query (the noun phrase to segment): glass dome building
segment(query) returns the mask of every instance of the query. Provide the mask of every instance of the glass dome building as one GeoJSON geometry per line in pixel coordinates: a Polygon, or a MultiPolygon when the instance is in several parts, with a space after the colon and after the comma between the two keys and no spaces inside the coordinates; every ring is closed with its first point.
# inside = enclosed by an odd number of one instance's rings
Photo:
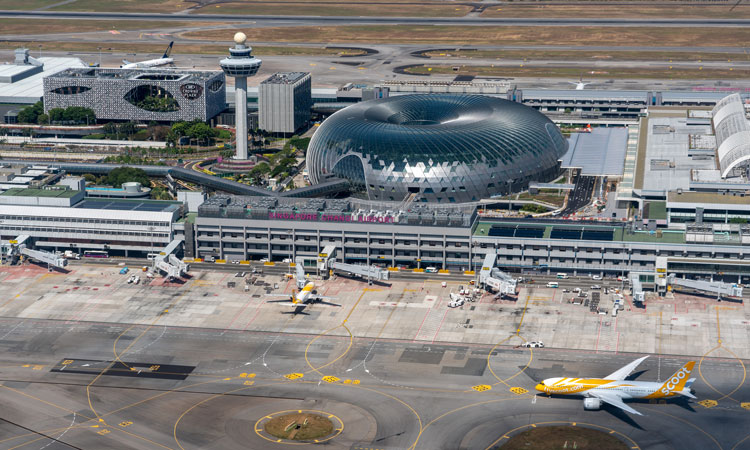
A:
{"type": "Polygon", "coordinates": [[[559,159],[567,150],[567,142],[555,124],[534,109],[510,101],[480,95],[416,94],[369,101],[350,106],[330,116],[316,131],[308,148],[307,159],[308,171],[312,183],[321,183],[331,176],[351,180],[355,190],[373,200],[402,200],[412,193],[418,194],[420,201],[441,202],[468,202],[525,188],[530,181],[548,181],[559,174],[559,159]]]}

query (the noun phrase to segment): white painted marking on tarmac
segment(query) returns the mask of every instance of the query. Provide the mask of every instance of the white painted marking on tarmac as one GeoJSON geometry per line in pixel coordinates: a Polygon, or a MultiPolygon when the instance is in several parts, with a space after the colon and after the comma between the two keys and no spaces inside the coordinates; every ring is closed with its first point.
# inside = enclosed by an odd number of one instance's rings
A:
{"type": "Polygon", "coordinates": [[[532,399],[531,403],[534,404],[535,404],[537,400],[537,396],[535,394],[532,398],[532,399]]]}
{"type": "Polygon", "coordinates": [[[38,450],[42,450],[44,449],[53,443],[58,442],[59,442],[60,437],[61,438],[72,428],[76,421],[76,414],[77,413],[73,412],[73,417],[72,421],[68,427],[58,436],[55,438],[51,438],[50,442],[45,445],[38,450]]]}

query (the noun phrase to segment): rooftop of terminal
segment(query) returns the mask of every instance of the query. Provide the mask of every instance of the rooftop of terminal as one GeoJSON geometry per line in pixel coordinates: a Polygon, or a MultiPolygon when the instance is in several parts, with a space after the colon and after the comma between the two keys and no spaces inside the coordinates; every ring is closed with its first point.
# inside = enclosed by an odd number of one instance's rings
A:
{"type": "Polygon", "coordinates": [[[261,84],[292,84],[304,78],[309,73],[305,72],[279,72],[274,74],[262,82],[261,84]]]}
{"type": "Polygon", "coordinates": [[[52,78],[77,79],[85,78],[94,79],[132,80],[149,81],[206,81],[223,72],[219,70],[197,70],[175,69],[151,68],[125,69],[115,68],[69,68],[48,76],[52,78]]]}
{"type": "Polygon", "coordinates": [[[422,203],[396,202],[376,202],[353,198],[339,199],[307,199],[283,197],[258,197],[217,195],[208,199],[198,209],[198,217],[268,220],[281,220],[327,222],[365,222],[412,225],[470,227],[476,215],[476,204],[450,205],[439,205],[422,203]]]}

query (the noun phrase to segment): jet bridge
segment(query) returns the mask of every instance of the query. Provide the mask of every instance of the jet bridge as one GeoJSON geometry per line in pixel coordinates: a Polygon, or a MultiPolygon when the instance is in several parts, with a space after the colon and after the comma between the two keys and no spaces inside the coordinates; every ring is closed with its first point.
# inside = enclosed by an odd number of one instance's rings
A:
{"type": "Polygon", "coordinates": [[[67,264],[67,260],[58,254],[41,250],[36,250],[28,248],[30,236],[26,235],[22,235],[13,240],[2,242],[3,253],[2,258],[3,262],[9,262],[12,264],[18,261],[21,255],[34,260],[40,263],[45,263],[49,266],[64,268],[67,264]]]}
{"type": "Polygon", "coordinates": [[[742,297],[743,289],[741,285],[730,283],[726,283],[719,281],[712,281],[694,280],[678,278],[672,273],[668,278],[669,285],[674,286],[679,286],[707,293],[714,294],[719,298],[724,297],[742,297]]]}
{"type": "Polygon", "coordinates": [[[485,288],[489,287],[494,289],[499,295],[516,295],[517,283],[518,283],[517,279],[506,273],[505,273],[494,267],[497,255],[496,253],[488,253],[485,257],[480,273],[480,284],[484,284],[485,288]]]}
{"type": "Polygon", "coordinates": [[[185,263],[175,256],[174,253],[183,243],[183,238],[176,238],[167,245],[164,250],[159,253],[153,260],[153,269],[164,273],[166,278],[172,279],[181,277],[189,272],[189,265],[185,263]]]}
{"type": "Polygon", "coordinates": [[[645,303],[645,291],[643,290],[643,286],[640,280],[640,274],[635,272],[631,272],[630,275],[631,290],[633,299],[633,302],[640,303],[645,303]]]}
{"type": "Polygon", "coordinates": [[[326,272],[330,270],[334,270],[360,276],[369,280],[389,280],[389,272],[378,267],[361,264],[351,264],[339,262],[335,260],[335,255],[336,247],[332,245],[324,247],[323,252],[319,254],[319,268],[322,272],[326,272]]]}

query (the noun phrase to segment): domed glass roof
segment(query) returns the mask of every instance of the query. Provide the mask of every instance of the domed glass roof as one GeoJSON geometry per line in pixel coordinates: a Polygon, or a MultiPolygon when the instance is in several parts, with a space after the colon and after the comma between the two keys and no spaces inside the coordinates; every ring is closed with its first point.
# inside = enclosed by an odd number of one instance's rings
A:
{"type": "Polygon", "coordinates": [[[407,193],[417,193],[426,201],[471,201],[527,185],[529,180],[540,181],[557,174],[557,161],[567,149],[567,143],[556,126],[541,113],[517,103],[491,97],[476,95],[424,94],[399,96],[360,103],[346,108],[332,115],[317,130],[310,144],[307,157],[311,179],[314,183],[322,181],[328,176],[346,177],[367,191],[368,198],[400,201],[407,193]]]}

